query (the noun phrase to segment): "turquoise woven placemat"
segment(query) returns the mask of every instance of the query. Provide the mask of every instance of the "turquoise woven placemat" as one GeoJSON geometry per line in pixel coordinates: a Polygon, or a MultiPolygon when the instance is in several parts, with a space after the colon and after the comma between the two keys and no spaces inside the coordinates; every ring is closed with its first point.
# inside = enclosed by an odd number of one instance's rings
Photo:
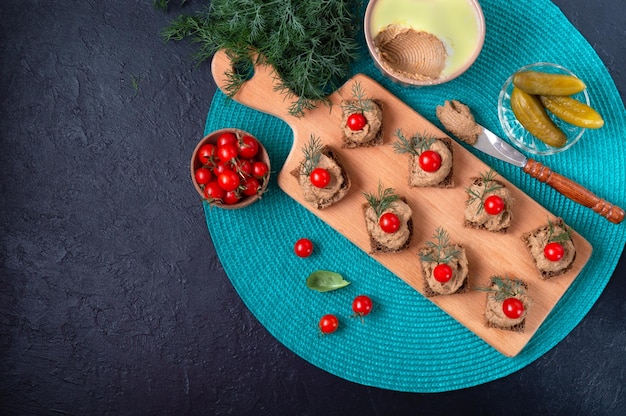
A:
{"type": "MultiPolygon", "coordinates": [[[[614,270],[626,240],[626,226],[612,224],[591,211],[570,201],[548,187],[530,178],[519,169],[480,154],[475,154],[552,212],[557,213],[593,245],[593,254],[587,265],[523,351],[514,358],[504,357],[280,190],[273,175],[268,193],[258,202],[243,210],[233,211],[205,208],[207,225],[220,260],[235,289],[249,309],[269,331],[288,348],[309,362],[335,375],[361,384],[402,391],[419,392],[439,392],[469,387],[503,377],[528,365],[561,341],[584,317],[602,292],[614,270]],[[320,293],[309,290],[304,284],[308,273],[325,268],[340,273],[353,284],[336,292],[320,293]],[[363,323],[351,318],[351,300],[358,294],[368,294],[375,302],[375,310],[363,323]],[[340,318],[340,329],[330,336],[318,338],[317,322],[325,313],[334,313],[340,318]],[[301,260],[293,254],[293,243],[302,236],[312,239],[316,246],[314,256],[301,260]]],[[[500,88],[509,75],[521,66],[538,61],[556,62],[572,70],[587,83],[592,105],[604,116],[606,123],[601,130],[587,132],[575,146],[562,154],[538,159],[559,172],[577,181],[617,205],[626,206],[625,186],[625,151],[626,113],[612,79],[594,50],[553,4],[546,0],[515,1],[485,0],[481,2],[486,19],[487,35],[483,50],[475,64],[461,77],[445,85],[418,89],[402,88],[390,82],[375,69],[363,44],[363,57],[354,65],[353,72],[368,74],[436,125],[435,107],[454,97],[473,108],[478,122],[503,136],[497,117],[497,99],[500,88]]],[[[205,133],[224,127],[235,127],[249,131],[262,141],[270,154],[274,173],[280,170],[292,145],[293,137],[290,128],[280,120],[237,104],[218,92],[213,99],[205,127],[205,133]]]]}

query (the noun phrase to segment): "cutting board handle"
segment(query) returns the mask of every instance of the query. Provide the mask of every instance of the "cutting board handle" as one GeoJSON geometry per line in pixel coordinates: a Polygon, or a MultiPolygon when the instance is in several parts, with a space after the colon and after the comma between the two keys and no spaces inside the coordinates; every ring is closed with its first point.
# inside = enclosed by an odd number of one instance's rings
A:
{"type": "Polygon", "coordinates": [[[623,209],[618,206],[612,204],[603,199],[596,196],[592,192],[575,182],[553,171],[544,165],[532,159],[529,158],[523,170],[531,176],[536,179],[547,184],[568,198],[586,207],[590,208],[595,212],[603,216],[613,223],[620,223],[624,218],[625,213],[623,209]]]}
{"type": "MultiPolygon", "coordinates": [[[[297,97],[287,95],[276,89],[277,83],[276,79],[277,75],[269,65],[255,65],[254,69],[254,73],[232,97],[236,101],[249,107],[277,117],[286,122],[293,127],[293,123],[297,122],[297,117],[289,115],[288,110],[291,104],[297,97]]],[[[211,71],[217,87],[223,92],[228,95],[227,87],[229,80],[226,74],[233,69],[230,57],[223,49],[214,54],[211,66],[211,71]]]]}

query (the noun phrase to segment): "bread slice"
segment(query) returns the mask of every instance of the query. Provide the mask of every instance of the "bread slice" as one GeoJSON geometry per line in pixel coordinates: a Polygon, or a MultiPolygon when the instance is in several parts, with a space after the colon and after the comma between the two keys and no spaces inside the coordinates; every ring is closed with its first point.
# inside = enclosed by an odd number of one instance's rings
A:
{"type": "MultiPolygon", "coordinates": [[[[464,223],[464,227],[469,228],[485,230],[490,232],[506,234],[508,232],[509,226],[505,226],[500,228],[495,228],[489,227],[484,224],[473,222],[466,217],[465,216],[464,223]]],[[[472,183],[470,186],[478,184],[482,182],[484,178],[476,177],[472,179],[472,183]]],[[[506,206],[504,211],[497,215],[511,215],[510,208],[509,206],[506,206]]],[[[492,179],[492,181],[500,185],[501,187],[506,188],[505,184],[503,182],[496,179],[492,179]]]]}
{"type": "MultiPolygon", "coordinates": [[[[469,272],[464,278],[462,285],[455,291],[451,293],[447,294],[441,294],[433,290],[429,285],[427,277],[428,272],[424,266],[425,262],[420,260],[420,266],[423,278],[423,294],[427,297],[442,296],[446,296],[454,294],[459,294],[468,292],[470,288],[469,279],[469,272]]],[[[427,254],[431,249],[425,247],[420,251],[419,255],[427,254]]],[[[464,250],[463,245],[459,244],[454,244],[454,247],[464,250]]]]}
{"type": "MultiPolygon", "coordinates": [[[[521,238],[527,249],[542,280],[547,280],[567,273],[573,266],[576,256],[576,252],[572,241],[572,245],[574,252],[571,261],[561,269],[557,270],[549,270],[543,269],[539,266],[537,258],[533,254],[531,238],[542,232],[547,232],[550,226],[548,223],[544,225],[540,226],[533,230],[526,233],[522,234],[521,238]]],[[[558,218],[553,225],[563,228],[566,227],[562,219],[558,218]]]]}
{"type": "Polygon", "coordinates": [[[513,332],[522,333],[525,331],[525,325],[526,319],[515,325],[506,327],[500,326],[497,325],[491,322],[487,321],[487,327],[511,331],[513,332]]]}
{"type": "MultiPolygon", "coordinates": [[[[408,248],[411,242],[413,234],[413,223],[412,218],[407,221],[407,226],[409,230],[409,235],[404,244],[400,247],[396,249],[388,247],[380,243],[368,232],[370,247],[370,254],[385,252],[399,252],[404,250],[408,248]]],[[[370,206],[369,203],[365,203],[362,207],[364,216],[366,211],[370,206]]],[[[403,197],[398,198],[406,203],[408,201],[403,197]]]]}
{"type": "MultiPolygon", "coordinates": [[[[454,155],[453,148],[451,142],[449,138],[442,137],[437,139],[443,143],[447,147],[451,154],[453,159],[451,168],[449,174],[441,181],[435,185],[421,185],[413,178],[409,176],[409,186],[414,187],[425,187],[446,188],[450,188],[454,187],[454,178],[453,174],[454,170],[454,155]]],[[[419,166],[419,156],[411,155],[409,162],[409,175],[419,166]]]]}
{"type": "MultiPolygon", "coordinates": [[[[485,315],[485,323],[487,327],[492,328],[496,328],[498,329],[521,333],[525,331],[526,317],[518,323],[511,325],[499,325],[498,323],[491,321],[485,315]]],[[[527,293],[528,286],[525,282],[520,279],[510,279],[519,283],[524,289],[527,293]]],[[[493,277],[490,281],[491,286],[493,286],[493,277]]],[[[489,295],[488,293],[486,307],[489,300],[489,295]]]]}
{"type": "MultiPolygon", "coordinates": [[[[342,128],[343,135],[342,136],[342,147],[345,148],[371,147],[381,145],[383,144],[383,121],[381,116],[381,122],[380,126],[377,131],[375,136],[370,140],[364,143],[352,140],[347,136],[342,128]]],[[[374,99],[372,101],[374,105],[378,106],[382,115],[383,109],[383,105],[381,101],[374,99]]],[[[344,117],[350,114],[346,114],[345,110],[341,109],[344,111],[344,117]]]]}
{"type": "MultiPolygon", "coordinates": [[[[342,164],[339,156],[332,148],[325,144],[320,150],[321,153],[334,161],[341,170],[342,176],[344,182],[339,191],[330,198],[326,199],[321,199],[314,201],[307,201],[310,203],[317,209],[324,209],[343,199],[347,194],[351,186],[351,182],[350,178],[342,164]]],[[[301,173],[300,171],[301,167],[300,165],[289,173],[299,181],[301,173]]]]}

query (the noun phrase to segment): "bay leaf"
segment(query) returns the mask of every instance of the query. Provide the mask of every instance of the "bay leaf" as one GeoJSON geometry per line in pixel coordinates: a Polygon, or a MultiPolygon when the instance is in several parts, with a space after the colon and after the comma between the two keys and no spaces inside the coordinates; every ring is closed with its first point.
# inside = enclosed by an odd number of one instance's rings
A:
{"type": "Polygon", "coordinates": [[[312,273],[307,277],[306,282],[308,288],[321,292],[326,292],[343,288],[351,283],[347,281],[338,273],[325,270],[319,270],[312,273]]]}

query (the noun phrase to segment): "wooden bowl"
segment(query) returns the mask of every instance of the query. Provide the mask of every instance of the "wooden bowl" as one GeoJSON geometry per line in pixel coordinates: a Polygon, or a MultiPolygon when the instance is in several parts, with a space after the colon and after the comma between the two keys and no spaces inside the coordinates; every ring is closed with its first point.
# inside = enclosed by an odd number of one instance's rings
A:
{"type": "Polygon", "coordinates": [[[267,165],[267,173],[262,179],[258,179],[260,184],[260,188],[256,194],[251,196],[243,195],[239,202],[231,204],[220,201],[210,200],[211,205],[226,209],[239,209],[250,205],[260,199],[262,195],[267,189],[271,169],[269,156],[263,144],[254,136],[246,131],[234,128],[226,128],[211,132],[199,141],[192,154],[190,166],[190,172],[193,184],[197,192],[203,200],[207,200],[204,190],[205,186],[198,183],[195,174],[196,170],[202,167],[207,167],[210,165],[203,165],[197,154],[204,144],[212,144],[217,145],[217,141],[220,136],[225,133],[234,133],[239,141],[245,136],[249,136],[257,140],[259,147],[258,152],[255,157],[249,160],[262,162],[267,165]]]}

